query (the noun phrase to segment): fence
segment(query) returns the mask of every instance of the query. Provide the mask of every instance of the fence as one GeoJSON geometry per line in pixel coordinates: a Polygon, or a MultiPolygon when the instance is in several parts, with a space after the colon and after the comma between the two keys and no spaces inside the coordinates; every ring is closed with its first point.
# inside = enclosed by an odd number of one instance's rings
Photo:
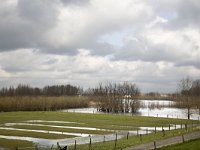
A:
{"type": "MultiPolygon", "coordinates": [[[[185,128],[186,132],[190,127],[196,126],[198,124],[189,124],[191,125],[186,124],[182,124],[178,125],[174,124],[170,124],[166,127],[167,126],[157,127],[153,127],[140,130],[137,130],[133,133],[128,132],[122,136],[128,140],[130,136],[135,135],[138,141],[143,142],[143,136],[152,133],[157,134],[159,130],[162,134],[164,136],[166,135],[166,131],[176,130],[177,129],[181,129],[185,128]]],[[[35,147],[25,147],[23,148],[15,147],[15,150],[41,150],[45,149],[45,150],[49,149],[56,150],[54,149],[67,150],[77,150],[84,145],[80,145],[77,140],[74,140],[74,144],[69,145],[68,149],[57,148],[59,147],[55,145],[53,145],[48,147],[46,146],[41,146],[35,145],[35,147]]],[[[107,142],[106,136],[102,136],[101,140],[99,140],[98,143],[96,143],[97,141],[94,140],[93,137],[89,136],[88,139],[88,143],[87,141],[85,145],[84,143],[85,149],[89,150],[93,150],[95,145],[95,147],[97,146],[101,147],[105,145],[107,142]]],[[[115,137],[112,142],[108,143],[115,149],[115,148],[118,150],[119,148],[118,145],[118,140],[121,138],[116,132],[115,137]]],[[[152,145],[156,148],[159,146],[159,142],[158,144],[155,140],[152,145]]],[[[185,138],[183,134],[181,137],[181,141],[184,142],[185,140],[185,138]]],[[[122,148],[120,148],[120,150],[122,150],[122,148]]],[[[64,147],[64,146],[65,145],[61,146],[64,147]]],[[[59,146],[59,143],[58,144],[59,146]]]]}

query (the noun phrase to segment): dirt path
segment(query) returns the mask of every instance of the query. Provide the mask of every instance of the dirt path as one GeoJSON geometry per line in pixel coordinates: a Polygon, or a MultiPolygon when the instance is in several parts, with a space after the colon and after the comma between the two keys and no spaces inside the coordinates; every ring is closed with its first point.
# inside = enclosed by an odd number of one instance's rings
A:
{"type": "Polygon", "coordinates": [[[191,133],[185,134],[182,136],[177,136],[161,140],[158,140],[154,142],[150,142],[145,144],[143,144],[136,146],[123,149],[124,150],[148,150],[157,148],[161,148],[161,147],[170,145],[174,144],[181,143],[184,141],[187,141],[196,139],[200,138],[200,131],[195,131],[197,132],[193,132],[191,133]]]}

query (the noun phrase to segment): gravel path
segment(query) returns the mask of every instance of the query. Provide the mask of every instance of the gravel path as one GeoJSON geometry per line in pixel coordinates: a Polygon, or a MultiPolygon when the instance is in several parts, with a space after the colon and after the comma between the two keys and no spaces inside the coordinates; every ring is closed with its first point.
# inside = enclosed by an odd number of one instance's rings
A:
{"type": "Polygon", "coordinates": [[[181,143],[184,141],[187,141],[196,139],[200,138],[200,131],[195,131],[197,132],[193,132],[191,133],[185,134],[182,136],[177,136],[161,140],[158,140],[154,142],[150,142],[145,144],[143,144],[136,146],[123,149],[124,150],[148,150],[157,148],[161,148],[161,147],[170,145],[174,144],[181,143]]]}

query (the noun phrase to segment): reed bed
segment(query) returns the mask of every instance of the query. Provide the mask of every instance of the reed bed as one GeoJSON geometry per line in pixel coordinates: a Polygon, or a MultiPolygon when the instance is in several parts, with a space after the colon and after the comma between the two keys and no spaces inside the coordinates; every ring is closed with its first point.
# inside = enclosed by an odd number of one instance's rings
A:
{"type": "Polygon", "coordinates": [[[89,105],[89,101],[88,97],[84,96],[68,96],[56,97],[38,96],[15,96],[13,97],[0,97],[0,111],[2,112],[21,111],[53,111],[65,109],[74,108],[81,108],[88,107],[89,105]]]}

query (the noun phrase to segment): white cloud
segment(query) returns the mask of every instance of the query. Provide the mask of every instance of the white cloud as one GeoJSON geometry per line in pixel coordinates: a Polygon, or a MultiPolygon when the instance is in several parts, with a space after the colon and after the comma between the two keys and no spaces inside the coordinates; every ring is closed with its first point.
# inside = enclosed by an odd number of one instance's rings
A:
{"type": "Polygon", "coordinates": [[[169,0],[158,1],[132,0],[62,0],[59,1],[37,0],[29,2],[25,0],[0,0],[0,71],[0,78],[1,86],[16,84],[20,82],[41,86],[49,84],[55,84],[72,83],[86,87],[90,87],[102,81],[114,81],[118,82],[127,81],[136,82],[143,90],[148,91],[158,90],[163,91],[174,91],[176,83],[180,78],[187,76],[198,78],[200,74],[200,27],[199,29],[200,21],[200,2],[197,0],[187,0],[187,3],[180,0],[175,1],[169,0]]]}

